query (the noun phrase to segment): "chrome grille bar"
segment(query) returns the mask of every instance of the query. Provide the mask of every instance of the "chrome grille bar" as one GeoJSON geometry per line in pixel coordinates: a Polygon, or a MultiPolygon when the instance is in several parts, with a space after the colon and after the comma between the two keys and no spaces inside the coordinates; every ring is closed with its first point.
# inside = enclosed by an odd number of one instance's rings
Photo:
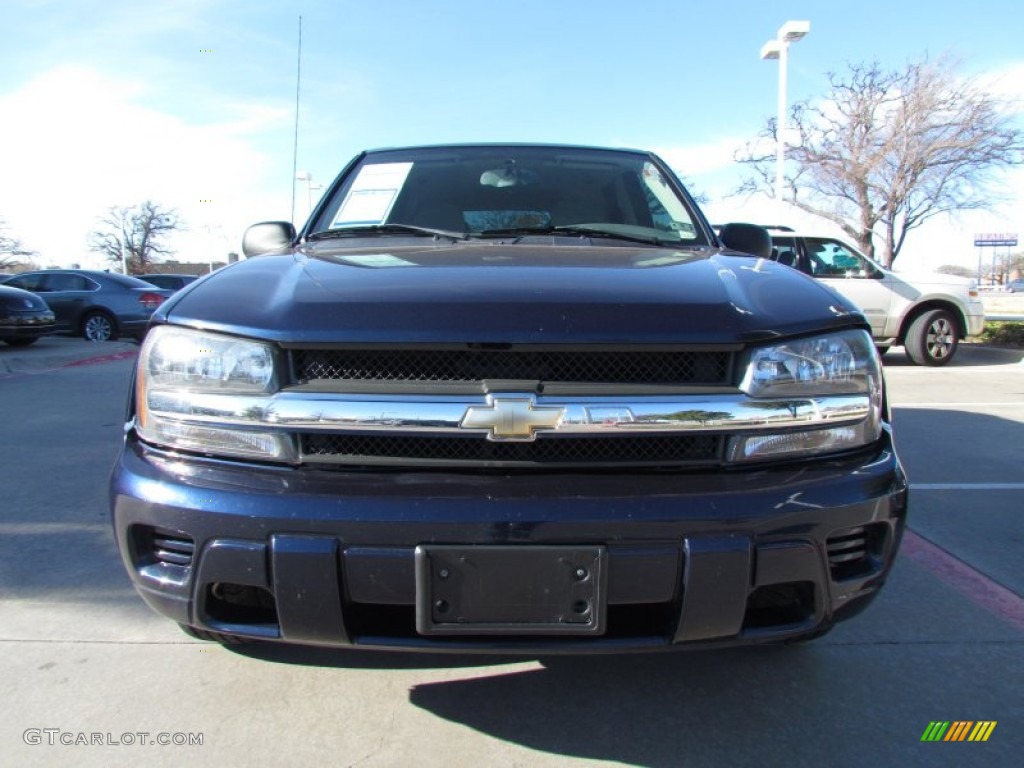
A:
{"type": "Polygon", "coordinates": [[[829,427],[860,422],[872,413],[869,395],[846,395],[785,399],[754,399],[740,393],[683,397],[556,397],[518,393],[504,393],[476,396],[346,395],[282,392],[269,396],[248,396],[151,391],[148,406],[152,414],[169,419],[218,427],[283,431],[385,432],[391,435],[448,435],[487,434],[488,428],[470,429],[462,425],[470,408],[494,408],[503,400],[528,399],[538,409],[561,409],[562,415],[555,426],[545,427],[545,434],[584,436],[682,432],[711,433],[829,427]]]}

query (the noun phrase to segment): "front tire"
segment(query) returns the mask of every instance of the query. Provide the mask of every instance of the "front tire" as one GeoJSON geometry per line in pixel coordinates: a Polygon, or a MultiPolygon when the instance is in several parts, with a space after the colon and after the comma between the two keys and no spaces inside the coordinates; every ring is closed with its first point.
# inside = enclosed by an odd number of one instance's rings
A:
{"type": "Polygon", "coordinates": [[[87,340],[97,342],[117,340],[117,329],[116,322],[107,313],[95,311],[89,313],[84,316],[81,324],[82,334],[87,340]]]}
{"type": "Polygon", "coordinates": [[[946,310],[939,309],[924,312],[914,319],[908,329],[905,340],[905,350],[914,364],[935,367],[948,364],[957,350],[959,341],[956,321],[952,313],[946,310]]]}

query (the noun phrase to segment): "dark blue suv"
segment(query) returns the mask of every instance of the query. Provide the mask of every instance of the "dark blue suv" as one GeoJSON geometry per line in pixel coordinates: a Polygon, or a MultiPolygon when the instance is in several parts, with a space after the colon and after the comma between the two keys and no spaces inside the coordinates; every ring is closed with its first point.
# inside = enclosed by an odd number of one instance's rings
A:
{"type": "Polygon", "coordinates": [[[886,579],[904,527],[908,484],[893,448],[882,370],[865,319],[855,308],[808,276],[768,260],[768,233],[749,224],[728,225],[717,236],[673,173],[651,153],[566,146],[478,145],[379,150],[361,154],[340,174],[300,233],[283,221],[255,225],[243,240],[247,259],[219,271],[162,304],[138,357],[124,445],[111,479],[113,521],[124,564],[144,600],[194,635],[223,641],[254,639],[369,648],[522,652],[579,652],[781,642],[812,638],[867,606],[886,579]]]}

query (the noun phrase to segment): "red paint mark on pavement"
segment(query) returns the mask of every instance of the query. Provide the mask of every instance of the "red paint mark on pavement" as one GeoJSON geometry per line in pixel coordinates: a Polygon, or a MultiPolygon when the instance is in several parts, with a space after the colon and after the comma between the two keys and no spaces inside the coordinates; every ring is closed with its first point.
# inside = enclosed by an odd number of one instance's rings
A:
{"type": "Polygon", "coordinates": [[[908,529],[904,534],[900,553],[927,570],[953,588],[999,618],[1024,632],[1024,598],[994,581],[963,561],[908,529]]]}
{"type": "Polygon", "coordinates": [[[121,352],[98,356],[68,363],[60,367],[73,367],[103,363],[116,361],[133,357],[137,354],[137,350],[126,350],[121,352]]]}

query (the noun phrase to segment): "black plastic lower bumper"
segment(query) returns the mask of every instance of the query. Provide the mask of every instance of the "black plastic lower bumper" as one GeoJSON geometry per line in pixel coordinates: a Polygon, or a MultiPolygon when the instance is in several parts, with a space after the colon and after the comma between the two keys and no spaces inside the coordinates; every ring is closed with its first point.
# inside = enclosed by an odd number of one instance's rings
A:
{"type": "Polygon", "coordinates": [[[907,499],[906,479],[890,446],[870,456],[741,472],[641,474],[544,474],[368,473],[274,469],[188,459],[154,451],[129,438],[111,479],[114,523],[124,562],[140,593],[153,608],[180,623],[228,634],[308,644],[457,651],[588,652],[787,640],[815,633],[863,608],[885,581],[902,533],[907,499]]]}

